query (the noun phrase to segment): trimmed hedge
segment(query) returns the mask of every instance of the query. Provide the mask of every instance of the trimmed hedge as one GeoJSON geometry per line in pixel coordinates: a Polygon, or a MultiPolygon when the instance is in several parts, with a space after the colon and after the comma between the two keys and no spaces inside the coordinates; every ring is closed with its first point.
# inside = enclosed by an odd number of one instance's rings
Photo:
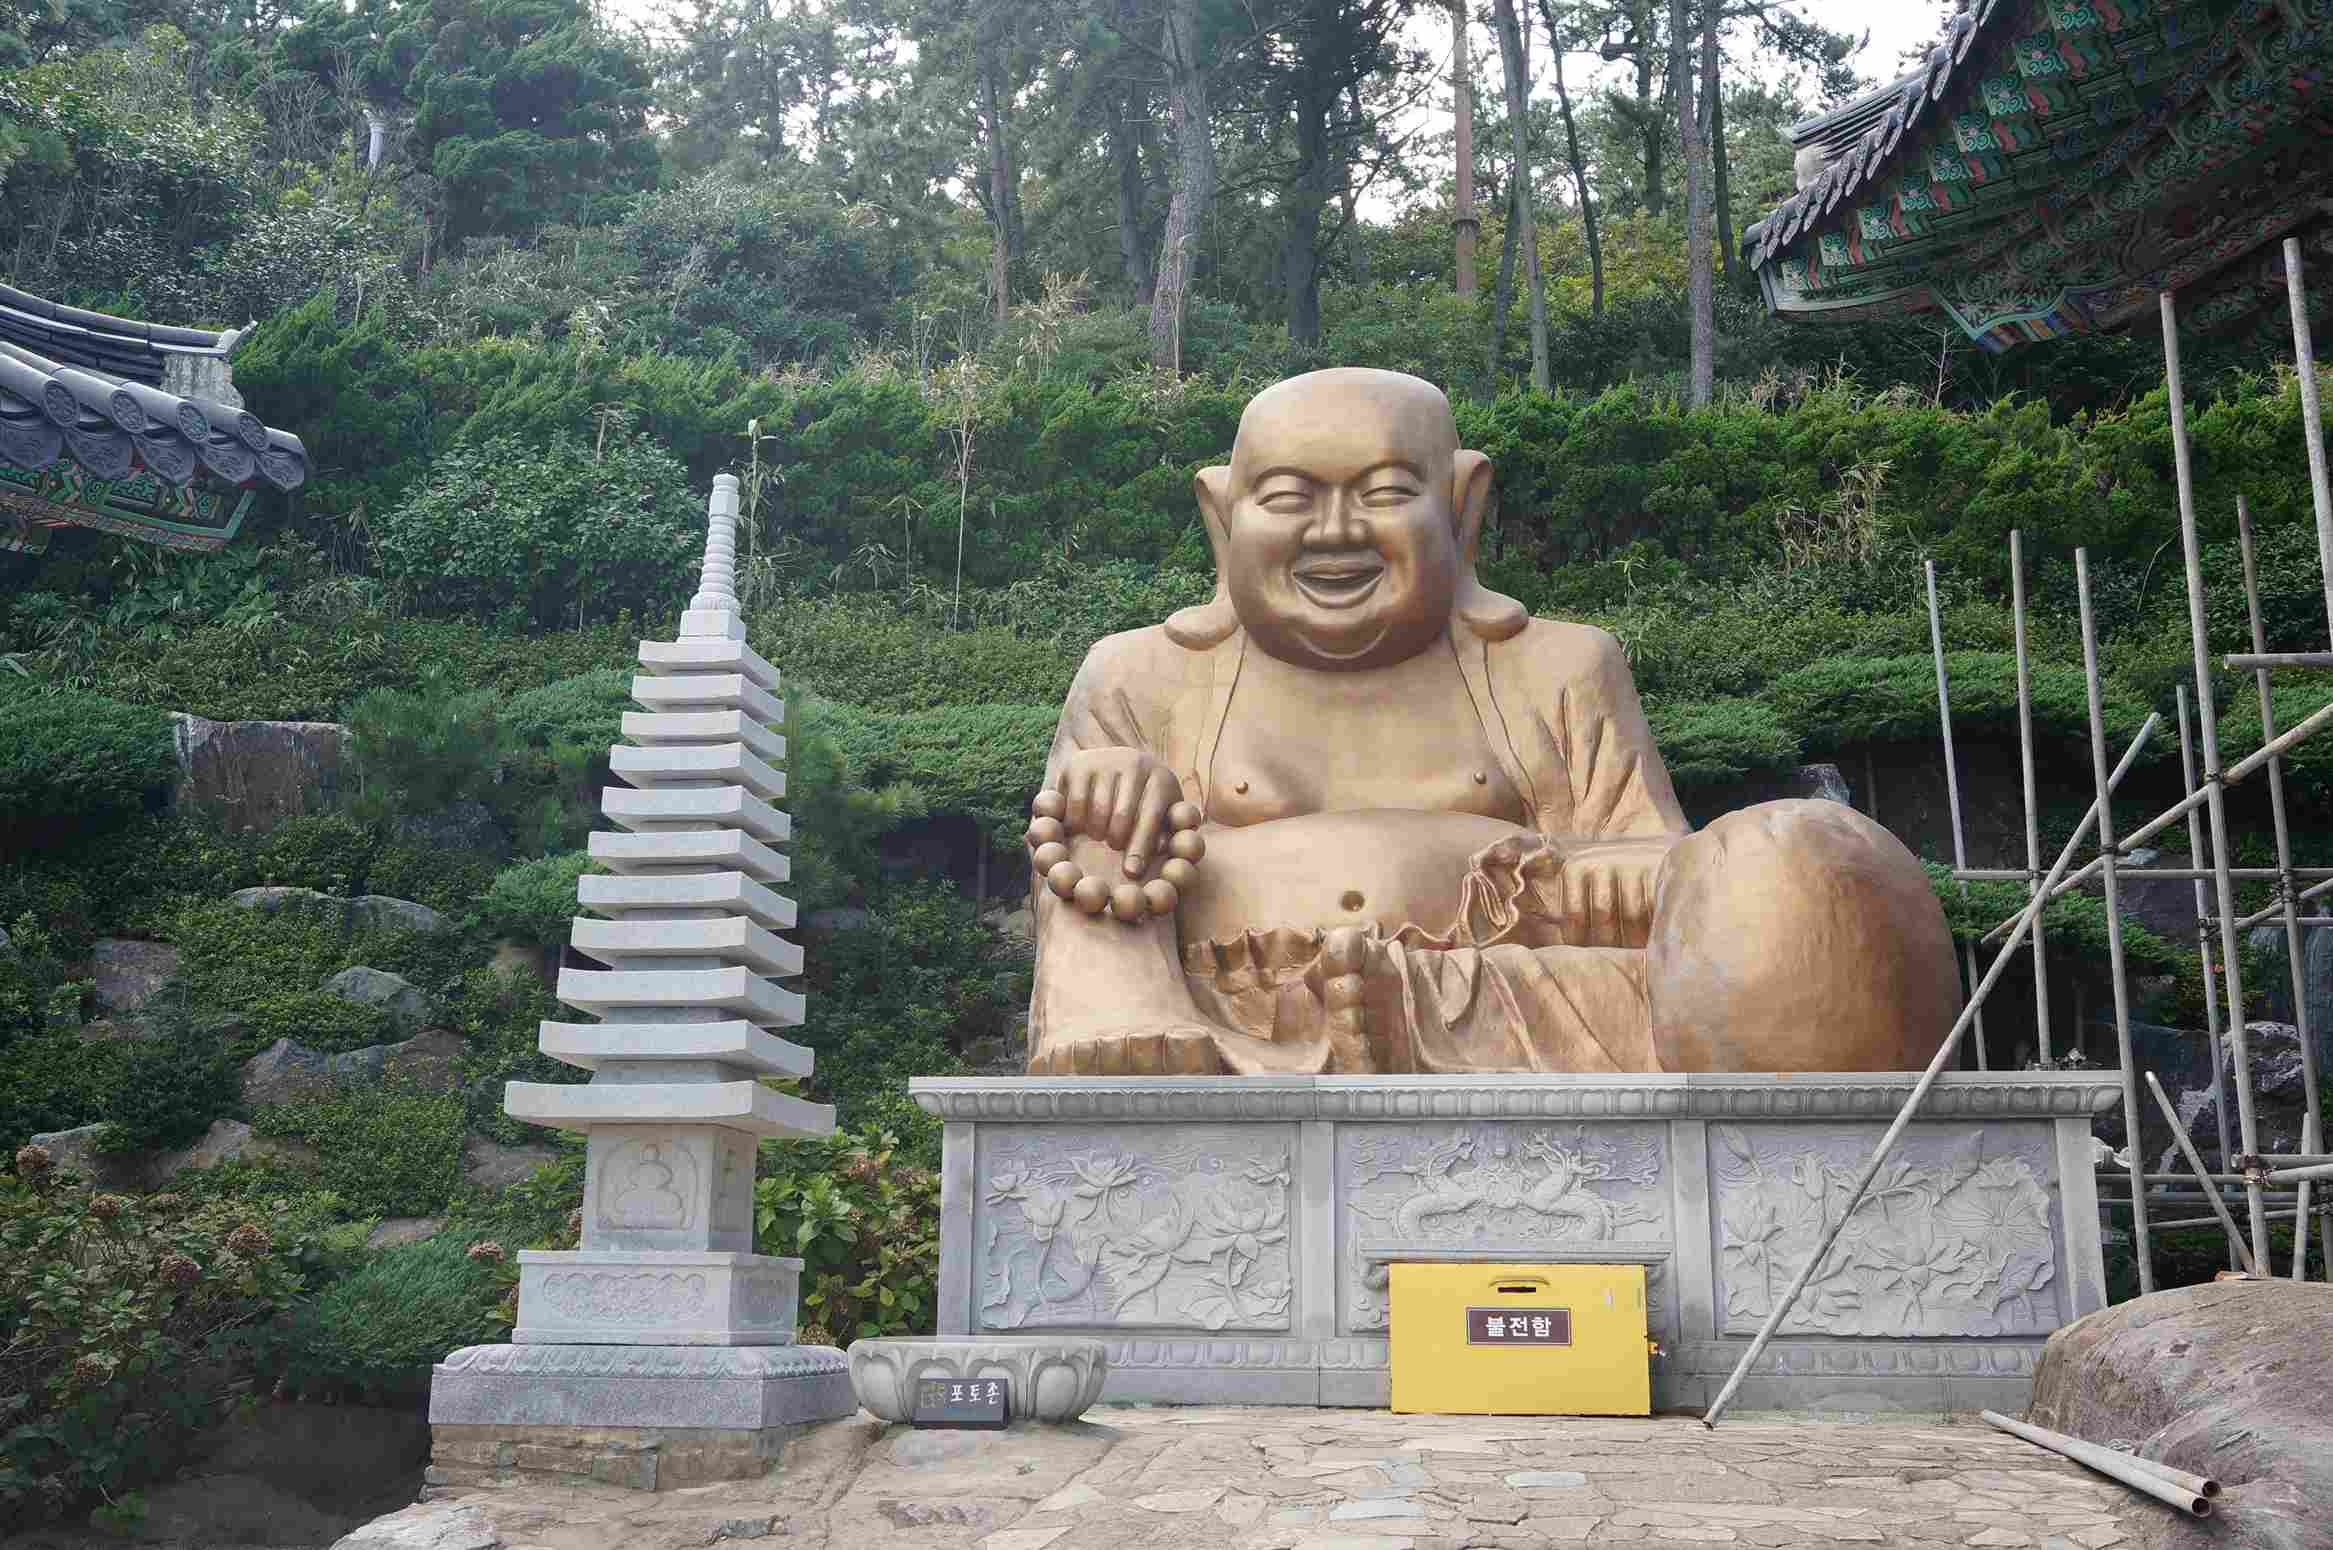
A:
{"type": "Polygon", "coordinates": [[[0,691],[0,848],[61,843],[118,824],[157,803],[175,776],[176,760],[171,725],[165,714],[102,696],[72,691],[35,692],[20,688],[0,691]]]}

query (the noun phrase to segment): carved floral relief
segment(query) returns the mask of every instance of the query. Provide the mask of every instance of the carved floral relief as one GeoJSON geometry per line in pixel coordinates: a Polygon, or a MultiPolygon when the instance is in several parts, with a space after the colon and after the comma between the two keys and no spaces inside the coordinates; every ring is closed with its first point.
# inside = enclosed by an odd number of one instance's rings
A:
{"type": "MultiPolygon", "coordinates": [[[[1893,1336],[2043,1335],[2063,1322],[2056,1280],[2054,1185],[2046,1158],[2047,1134],[2033,1127],[2006,1134],[1956,1129],[1929,1139],[1913,1133],[1883,1167],[1780,1333],[1893,1336]]],[[[1869,1128],[1778,1131],[1714,1124],[1709,1130],[1724,1331],[1753,1334],[1841,1212],[1880,1132],[1869,1128]]]]}
{"type": "Polygon", "coordinates": [[[1664,1239],[1667,1193],[1662,1181],[1663,1128],[1631,1125],[1551,1126],[1493,1122],[1466,1124],[1340,1126],[1338,1162],[1345,1276],[1345,1329],[1357,1333],[1388,1328],[1388,1270],[1367,1251],[1387,1248],[1558,1252],[1565,1245],[1651,1243],[1664,1239]]]}
{"type": "Polygon", "coordinates": [[[576,1322],[647,1324],[677,1322],[698,1314],[705,1306],[708,1288],[704,1275],[667,1272],[632,1272],[578,1271],[547,1274],[541,1284],[543,1298],[555,1311],[576,1322]]]}
{"type": "Polygon", "coordinates": [[[1287,1127],[1074,1129],[984,1128],[980,1143],[982,1192],[976,1229],[979,1327],[992,1330],[1078,1326],[1285,1330],[1291,1326],[1291,1132],[1287,1127]]]}

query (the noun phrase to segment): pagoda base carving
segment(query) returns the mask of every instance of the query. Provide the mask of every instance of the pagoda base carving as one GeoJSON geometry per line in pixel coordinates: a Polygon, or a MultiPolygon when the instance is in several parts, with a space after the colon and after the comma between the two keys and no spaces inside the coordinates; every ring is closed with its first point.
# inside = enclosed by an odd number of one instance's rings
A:
{"type": "Polygon", "coordinates": [[[785,1346],[795,1340],[800,1259],[731,1252],[634,1251],[585,1249],[573,1251],[520,1251],[520,1317],[512,1335],[513,1344],[585,1344],[631,1346],[785,1346]]]}
{"type": "MultiPolygon", "coordinates": [[[[1915,1081],[1911,1074],[1797,1075],[935,1078],[910,1084],[918,1105],[945,1121],[938,1335],[953,1340],[1009,1335],[1099,1338],[1108,1352],[1103,1401],[1384,1407],[1389,1401],[1389,1266],[1395,1263],[1632,1263],[1646,1266],[1656,1406],[1706,1406],[1814,1245],[1915,1081]]],[[[1945,1075],[1830,1257],[1739,1393],[1748,1408],[1934,1413],[2022,1408],[2047,1334],[2105,1303],[2090,1117],[2117,1101],[2114,1072],[1945,1075]]]]}

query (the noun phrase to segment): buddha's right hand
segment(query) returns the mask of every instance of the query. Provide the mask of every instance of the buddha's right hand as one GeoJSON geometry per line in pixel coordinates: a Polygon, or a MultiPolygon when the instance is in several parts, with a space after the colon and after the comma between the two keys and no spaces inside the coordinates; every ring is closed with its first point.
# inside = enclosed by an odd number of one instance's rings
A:
{"type": "Polygon", "coordinates": [[[1035,869],[1057,895],[1096,915],[1105,908],[1129,924],[1145,915],[1172,913],[1182,889],[1191,886],[1205,846],[1197,831],[1203,817],[1197,807],[1183,799],[1179,780],[1165,763],[1137,748],[1077,750],[1065,760],[1054,784],[1037,794],[1027,840],[1035,869]],[[1113,885],[1086,873],[1070,857],[1068,841],[1078,834],[1123,852],[1123,880],[1113,885]],[[1141,882],[1162,847],[1171,855],[1148,884],[1141,882]]]}

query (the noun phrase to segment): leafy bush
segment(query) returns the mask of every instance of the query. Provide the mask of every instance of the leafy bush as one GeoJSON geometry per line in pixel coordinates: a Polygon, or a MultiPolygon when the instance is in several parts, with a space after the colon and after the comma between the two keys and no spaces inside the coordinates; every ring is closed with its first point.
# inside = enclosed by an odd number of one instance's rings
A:
{"type": "Polygon", "coordinates": [[[184,1441],[250,1388],[226,1344],[230,1332],[282,1309],[298,1289],[298,1279],[275,1237],[262,1222],[234,1203],[188,1207],[183,1197],[97,1194],[51,1182],[46,1158],[19,1151],[15,1176],[0,1178],[0,1327],[11,1332],[0,1353],[0,1527],[38,1522],[100,1492],[108,1496],[169,1472],[184,1441]]]}
{"type": "Polygon", "coordinates": [[[912,792],[923,811],[962,813],[975,817],[997,845],[1014,846],[1028,822],[1028,800],[1036,793],[1059,716],[1057,705],[955,705],[900,714],[867,713],[838,705],[820,707],[820,727],[832,738],[858,784],[877,790],[897,784],[912,792]]]}
{"type": "Polygon", "coordinates": [[[238,1100],[237,1074],[227,1051],[201,1034],[183,1030],[156,1041],[131,1041],[101,1115],[108,1126],[102,1144],[111,1151],[132,1151],[185,1146],[199,1137],[238,1100]]]}
{"type": "Polygon", "coordinates": [[[320,1152],[318,1183],[348,1201],[352,1209],[384,1216],[412,1216],[438,1213],[461,1186],[463,1107],[459,1096],[430,1094],[391,1086],[344,1090],[327,1097],[264,1107],[251,1120],[257,1134],[302,1140],[320,1152]]]}
{"type": "Polygon", "coordinates": [[[763,1143],[756,1189],[756,1245],[764,1253],[803,1259],[800,1339],[805,1343],[841,1345],[858,1338],[928,1333],[934,1316],[938,1266],[939,1182],[930,1167],[910,1166],[896,1156],[897,1140],[886,1132],[866,1131],[820,1139],[763,1143]]]}
{"type": "Polygon", "coordinates": [[[458,801],[477,798],[492,785],[503,762],[506,740],[500,717],[500,696],[489,690],[463,688],[448,664],[431,664],[416,690],[376,689],[358,699],[349,711],[349,752],[365,804],[380,813],[433,814],[458,801]]]}
{"type": "Polygon", "coordinates": [[[284,1038],[327,1053],[356,1049],[392,1042],[404,1035],[384,1010],[318,990],[289,990],[252,999],[233,1014],[231,1024],[237,1034],[228,1054],[241,1060],[284,1038]]]}
{"type": "MultiPolygon", "coordinates": [[[[1768,694],[1778,720],[1798,733],[1808,748],[1829,752],[1870,742],[1931,742],[1940,734],[1933,657],[1898,656],[1877,658],[1835,658],[1810,664],[1775,681],[1768,694]]],[[[2014,657],[1998,652],[1957,652],[1947,655],[1956,736],[2016,738],[2017,704],[2014,657]]],[[[2039,662],[2030,669],[2035,740],[2087,757],[2089,750],[2087,682],[2079,667],[2039,662]]],[[[2107,684],[2101,697],[2110,758],[2119,757],[2149,709],[2117,685],[2107,684]]],[[[2162,757],[2163,739],[2150,742],[2151,756],[2162,757]]]]}
{"type": "Polygon", "coordinates": [[[577,879],[594,868],[587,853],[577,851],[518,863],[498,873],[477,906],[481,927],[492,935],[540,947],[563,944],[569,936],[571,923],[577,912],[577,879]]]}
{"type": "MultiPolygon", "coordinates": [[[[54,1031],[18,1036],[0,1048],[0,1151],[11,1151],[35,1135],[104,1121],[113,1095],[119,1090],[132,1044],[128,1041],[85,1041],[68,1025],[54,1031]]],[[[0,996],[6,996],[6,965],[0,963],[0,996]]]]}
{"type": "Polygon", "coordinates": [[[541,627],[629,610],[668,610],[683,597],[702,544],[703,521],[681,464],[655,443],[621,433],[595,449],[562,436],[546,445],[505,436],[439,454],[424,481],[380,519],[375,551],[384,576],[426,610],[492,617],[507,612],[541,627]]]}
{"type": "Polygon", "coordinates": [[[36,692],[0,687],[0,849],[55,843],[117,825],[146,808],[172,780],[176,766],[171,724],[161,713],[94,695],[70,692],[36,692]]]}
{"type": "Polygon", "coordinates": [[[431,1366],[458,1347],[491,1341],[508,1329],[497,1313],[504,1263],[515,1264],[498,1243],[443,1231],[429,1238],[389,1248],[287,1315],[274,1342],[289,1387],[311,1394],[354,1387],[364,1399],[409,1398],[427,1391],[431,1366]]]}
{"type": "Polygon", "coordinates": [[[488,887],[496,872],[495,863],[482,853],[442,849],[420,844],[395,842],[381,848],[367,874],[365,892],[417,902],[457,919],[488,887]]]}
{"type": "Polygon", "coordinates": [[[1780,722],[1770,704],[1745,698],[1681,703],[1655,702],[1647,706],[1648,721],[1673,781],[1681,788],[1732,781],[1757,772],[1797,765],[1800,753],[1797,737],[1780,722]]]}

